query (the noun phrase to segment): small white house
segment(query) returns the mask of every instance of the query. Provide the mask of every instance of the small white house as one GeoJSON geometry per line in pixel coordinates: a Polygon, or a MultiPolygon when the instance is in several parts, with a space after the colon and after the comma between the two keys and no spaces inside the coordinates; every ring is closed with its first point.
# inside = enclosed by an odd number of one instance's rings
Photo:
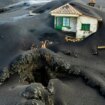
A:
{"type": "Polygon", "coordinates": [[[102,21],[102,18],[92,15],[88,15],[87,13],[83,12],[71,5],[71,4],[68,3],[64,5],[52,11],[51,10],[51,15],[54,16],[54,25],[55,29],[61,30],[67,32],[75,33],[75,37],[78,38],[82,38],[86,37],[85,38],[92,34],[96,32],[98,28],[98,25],[99,21],[102,21]]]}

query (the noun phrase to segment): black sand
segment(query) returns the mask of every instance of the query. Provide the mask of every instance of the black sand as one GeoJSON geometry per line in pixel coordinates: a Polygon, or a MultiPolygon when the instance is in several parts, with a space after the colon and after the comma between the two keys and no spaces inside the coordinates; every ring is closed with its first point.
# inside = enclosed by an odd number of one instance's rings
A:
{"type": "MultiPolygon", "coordinates": [[[[105,50],[101,50],[98,55],[92,55],[97,51],[96,49],[97,45],[105,45],[105,37],[104,33],[105,27],[105,12],[97,9],[91,9],[95,12],[98,13],[100,17],[102,17],[103,21],[100,25],[98,30],[99,31],[94,34],[83,41],[78,43],[65,43],[64,38],[65,33],[58,31],[53,28],[53,19],[49,14],[50,11],[55,8],[71,0],[57,0],[49,3],[45,5],[38,6],[37,8],[33,7],[27,8],[22,8],[12,9],[0,14],[0,70],[2,71],[4,67],[8,66],[15,58],[17,56],[29,50],[33,42],[34,42],[36,46],[39,46],[41,40],[45,40],[47,39],[54,42],[54,45],[49,47],[50,50],[55,51],[59,55],[67,62],[72,65],[75,69],[76,75],[71,74],[70,78],[60,78],[52,80],[51,80],[54,84],[55,93],[54,97],[55,101],[55,105],[104,105],[105,103],[105,97],[103,96],[105,93],[105,50]],[[29,10],[33,9],[32,10],[37,14],[34,16],[29,16],[29,10]],[[68,53],[69,51],[70,55],[65,55],[65,53],[68,53]],[[80,73],[77,72],[79,71],[80,73]]],[[[17,84],[18,78],[12,77],[10,78],[14,78],[5,82],[5,84],[0,87],[0,105],[15,105],[19,102],[25,100],[20,95],[24,86],[23,84],[17,84]],[[14,87],[12,90],[10,89],[14,87]],[[17,81],[12,81],[15,80],[17,81]]],[[[4,1],[2,0],[0,5],[3,7],[15,2],[9,1],[4,1]]],[[[103,5],[104,7],[105,1],[103,0],[99,0],[101,1],[97,1],[99,5],[103,5]]],[[[81,4],[72,0],[72,3],[79,5],[81,5],[81,4]]],[[[84,7],[85,9],[85,5],[83,3],[84,7]]]]}

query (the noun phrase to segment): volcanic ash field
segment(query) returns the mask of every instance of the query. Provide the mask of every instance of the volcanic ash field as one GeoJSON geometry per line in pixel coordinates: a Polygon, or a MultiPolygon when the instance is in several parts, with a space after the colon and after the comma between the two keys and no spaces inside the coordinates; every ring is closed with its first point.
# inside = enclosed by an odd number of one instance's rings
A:
{"type": "Polygon", "coordinates": [[[1,8],[0,9],[0,105],[105,105],[105,49],[97,51],[97,46],[105,45],[105,37],[104,33],[105,29],[105,16],[104,7],[105,1],[103,0],[97,1],[97,7],[91,7],[87,6],[88,0],[79,1],[73,0],[45,0],[41,1],[37,0],[24,1],[16,0],[18,1],[4,0],[6,1],[1,0],[0,3],[1,8]],[[67,33],[54,29],[54,20],[50,13],[53,9],[57,8],[62,5],[67,4],[65,3],[70,3],[75,6],[84,11],[87,10],[93,14],[97,13],[102,19],[102,21],[99,27],[97,32],[82,41],[78,42],[65,42],[64,37],[67,33]],[[41,48],[42,42],[48,40],[47,48],[41,48]],[[98,9],[99,5],[103,7],[103,9],[98,9]]]}

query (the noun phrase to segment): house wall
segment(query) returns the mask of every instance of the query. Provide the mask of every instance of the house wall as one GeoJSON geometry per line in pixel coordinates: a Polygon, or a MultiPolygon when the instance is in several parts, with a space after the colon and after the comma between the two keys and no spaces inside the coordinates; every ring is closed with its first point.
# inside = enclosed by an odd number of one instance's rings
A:
{"type": "Polygon", "coordinates": [[[77,32],[76,37],[79,38],[87,37],[96,32],[98,27],[98,20],[95,18],[84,16],[80,16],[79,18],[78,16],[77,23],[77,32]],[[90,24],[90,31],[85,31],[81,30],[82,23],[83,24],[90,24]]]}

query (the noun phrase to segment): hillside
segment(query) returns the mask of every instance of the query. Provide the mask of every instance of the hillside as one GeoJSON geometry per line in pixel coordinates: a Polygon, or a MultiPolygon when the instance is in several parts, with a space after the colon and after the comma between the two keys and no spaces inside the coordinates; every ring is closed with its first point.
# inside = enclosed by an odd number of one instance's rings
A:
{"type": "MultiPolygon", "coordinates": [[[[32,101],[40,104],[38,105],[59,105],[57,104],[64,105],[104,105],[105,101],[105,50],[99,50],[97,55],[97,46],[105,45],[105,37],[104,33],[105,27],[105,12],[100,10],[97,8],[90,7],[86,5],[86,1],[82,0],[83,1],[71,0],[56,0],[46,3],[47,4],[42,3],[30,5],[25,5],[14,7],[9,8],[4,12],[0,13],[0,75],[0,79],[1,83],[3,83],[0,87],[0,105],[32,105],[32,101]],[[53,29],[53,17],[49,14],[52,10],[66,3],[69,3],[79,9],[87,10],[92,13],[96,13],[102,18],[102,22],[100,22],[97,32],[91,35],[91,36],[80,42],[73,43],[69,43],[65,42],[64,38],[67,33],[53,29]],[[40,43],[45,40],[48,40],[53,43],[46,48],[48,49],[40,49],[40,43]],[[35,51],[31,49],[33,42],[37,48],[35,51]],[[32,11],[35,15],[30,17],[29,11],[32,11]],[[40,87],[34,90],[33,87],[40,87]],[[26,80],[24,84],[24,81],[18,82],[22,80],[26,80]],[[25,92],[22,96],[23,90],[25,92]],[[43,86],[38,83],[40,82],[43,86]],[[37,91],[36,93],[33,91],[37,91]],[[49,98],[51,101],[50,103],[49,98]]],[[[1,6],[3,3],[3,8],[7,7],[7,4],[11,4],[16,1],[1,1],[1,6]]],[[[101,0],[96,3],[104,6],[104,1],[101,0]]]]}

